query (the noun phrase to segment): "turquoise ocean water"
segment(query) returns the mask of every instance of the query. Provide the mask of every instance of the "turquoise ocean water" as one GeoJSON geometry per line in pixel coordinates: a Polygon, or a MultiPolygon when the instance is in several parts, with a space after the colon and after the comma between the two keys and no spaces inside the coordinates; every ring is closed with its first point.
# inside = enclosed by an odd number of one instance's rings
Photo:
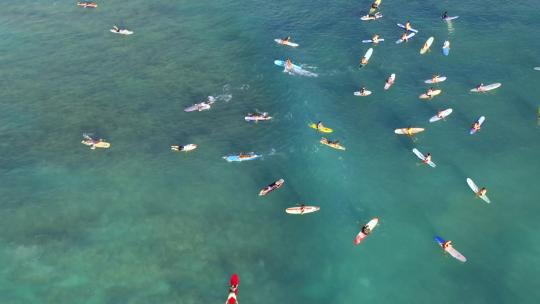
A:
{"type": "Polygon", "coordinates": [[[539,140],[540,72],[532,70],[540,64],[540,2],[480,1],[382,1],[383,19],[367,23],[359,20],[370,5],[370,1],[185,1],[101,1],[97,10],[79,8],[71,1],[18,1],[3,2],[0,22],[0,303],[224,303],[230,274],[240,274],[239,303],[538,303],[539,241],[539,140]],[[340,140],[348,151],[338,151],[319,145],[320,135],[306,125],[319,119],[336,131],[327,137],[340,140]],[[436,72],[447,76],[442,95],[426,103],[417,97],[429,87],[422,82],[436,72]],[[317,78],[286,75],[272,61],[289,58],[319,74],[317,78]],[[436,234],[451,240],[469,260],[463,264],[442,253],[433,238],[436,234]],[[369,46],[359,43],[377,33],[384,38],[366,67],[357,69],[358,61],[369,46]],[[82,132],[90,132],[111,142],[111,149],[93,151],[80,144],[82,132]],[[393,44],[402,31],[394,25],[409,19],[421,33],[405,45],[393,44]],[[353,247],[353,240],[363,223],[379,216],[381,224],[363,244],[353,247]],[[227,164],[221,156],[243,151],[263,153],[263,160],[227,164]],[[186,113],[182,109],[210,95],[220,97],[210,112],[186,113]],[[285,215],[284,209],[302,202],[322,207],[320,212],[300,217],[285,215]],[[489,188],[490,206],[475,198],[464,180],[468,177],[489,188]],[[267,111],[276,118],[269,123],[247,124],[242,117],[253,110],[267,111]],[[394,129],[411,125],[427,128],[415,141],[393,134],[394,129]],[[476,96],[467,91],[478,83],[502,82],[501,89],[476,96]],[[422,167],[410,149],[431,152],[438,168],[422,167]],[[263,198],[256,196],[261,187],[284,177],[285,186],[263,198]],[[446,122],[427,123],[437,110],[450,107],[455,110],[446,122]],[[170,152],[169,145],[195,143],[200,148],[188,154],[170,152]],[[292,35],[301,47],[293,49],[276,45],[272,39],[292,35]],[[481,132],[470,137],[469,126],[482,114],[488,118],[481,132]],[[114,23],[136,32],[127,38],[107,31],[114,23]],[[428,36],[436,37],[430,53],[421,57],[418,52],[428,36]],[[396,84],[388,91],[381,90],[389,73],[397,73],[396,84]],[[444,10],[461,17],[450,25],[438,18],[444,10]],[[362,99],[351,95],[363,85],[375,93],[362,99]],[[449,57],[442,56],[440,48],[447,38],[453,43],[449,57]]]}

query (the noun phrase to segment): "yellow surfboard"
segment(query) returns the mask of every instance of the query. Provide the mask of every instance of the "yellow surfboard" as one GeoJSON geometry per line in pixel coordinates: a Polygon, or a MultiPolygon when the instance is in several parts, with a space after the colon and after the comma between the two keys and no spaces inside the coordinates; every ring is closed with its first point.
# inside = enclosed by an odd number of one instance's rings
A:
{"type": "Polygon", "coordinates": [[[313,123],[312,123],[308,125],[309,127],[317,130],[323,133],[332,133],[333,131],[333,129],[325,127],[319,128],[321,129],[317,128],[317,124],[313,123]]]}

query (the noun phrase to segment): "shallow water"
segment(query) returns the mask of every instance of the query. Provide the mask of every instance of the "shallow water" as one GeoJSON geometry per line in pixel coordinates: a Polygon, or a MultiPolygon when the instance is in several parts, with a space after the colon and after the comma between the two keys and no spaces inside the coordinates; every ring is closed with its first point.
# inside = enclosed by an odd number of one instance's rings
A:
{"type": "Polygon", "coordinates": [[[539,126],[537,116],[540,74],[532,68],[539,65],[540,2],[527,1],[518,6],[499,1],[462,3],[413,1],[382,2],[383,19],[370,22],[360,21],[370,2],[324,1],[158,1],[100,2],[98,9],[84,9],[59,0],[42,4],[27,0],[4,3],[0,15],[0,135],[0,264],[0,303],[223,303],[229,278],[234,271],[240,275],[240,303],[351,303],[361,301],[397,303],[538,303],[540,294],[536,286],[540,248],[535,228],[538,224],[539,126]],[[340,140],[347,150],[338,151],[319,144],[320,135],[306,125],[321,120],[336,131],[326,137],[340,140]],[[449,80],[436,86],[444,92],[429,102],[418,100],[433,72],[447,76],[449,80]],[[442,253],[433,239],[435,234],[451,240],[468,259],[465,265],[442,253]],[[272,61],[287,58],[319,75],[316,79],[287,74],[272,61]],[[368,66],[358,69],[359,60],[370,46],[359,42],[377,33],[387,40],[376,47],[368,66]],[[80,144],[83,132],[91,132],[113,144],[110,149],[93,151],[80,144]],[[377,216],[382,220],[371,236],[356,248],[352,243],[362,224],[377,216]],[[420,32],[408,44],[395,45],[402,31],[395,24],[409,19],[420,32]],[[283,210],[300,202],[321,206],[320,213],[288,217],[283,210]],[[244,151],[264,154],[263,160],[229,164],[220,157],[244,151]],[[489,190],[490,206],[475,198],[465,181],[468,176],[489,190]],[[210,96],[221,96],[208,112],[185,113],[183,109],[210,96]],[[415,141],[395,135],[392,130],[410,125],[427,128],[415,141]],[[245,123],[244,115],[255,110],[267,111],[276,119],[258,124],[245,123]],[[468,93],[478,83],[502,82],[502,87],[485,95],[468,93]],[[419,165],[412,148],[432,153],[436,169],[419,165]],[[263,198],[256,196],[261,187],[283,177],[285,186],[263,198]],[[440,109],[455,109],[447,121],[428,124],[428,119],[440,109]],[[188,154],[170,152],[169,145],[195,143],[200,148],[188,154]],[[301,46],[295,49],[278,46],[272,39],[291,35],[301,46]],[[481,114],[488,120],[478,134],[470,137],[467,130],[481,114]],[[131,36],[112,35],[108,30],[116,23],[136,32],[131,36]],[[422,56],[418,52],[429,35],[436,37],[430,53],[422,56]],[[461,17],[449,24],[438,19],[444,10],[461,17]],[[389,91],[382,90],[385,78],[396,72],[396,82],[389,91]],[[452,42],[449,57],[441,56],[441,44],[448,39],[452,42]],[[374,93],[368,97],[352,96],[362,85],[374,93]]]}

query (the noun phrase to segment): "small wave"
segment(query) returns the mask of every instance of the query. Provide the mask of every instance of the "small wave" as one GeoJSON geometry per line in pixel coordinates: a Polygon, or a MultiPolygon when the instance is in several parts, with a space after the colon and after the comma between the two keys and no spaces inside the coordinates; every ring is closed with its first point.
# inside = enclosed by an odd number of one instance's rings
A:
{"type": "Polygon", "coordinates": [[[224,102],[229,102],[232,98],[232,94],[222,94],[215,97],[216,102],[217,101],[224,102]]]}

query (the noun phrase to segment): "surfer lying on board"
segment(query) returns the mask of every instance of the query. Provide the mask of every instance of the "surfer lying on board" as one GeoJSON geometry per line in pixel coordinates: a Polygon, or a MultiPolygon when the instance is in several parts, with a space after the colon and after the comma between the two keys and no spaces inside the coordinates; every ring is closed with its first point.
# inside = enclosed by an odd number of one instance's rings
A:
{"type": "Polygon", "coordinates": [[[405,42],[409,41],[408,40],[408,32],[404,32],[401,37],[400,39],[405,42]]]}
{"type": "Polygon", "coordinates": [[[371,229],[366,225],[364,226],[363,226],[361,231],[366,235],[369,235],[371,233],[371,229]]]}
{"type": "Polygon", "coordinates": [[[285,65],[285,69],[288,71],[292,70],[293,66],[291,60],[289,59],[288,58],[285,65]]]}
{"type": "Polygon", "coordinates": [[[362,57],[360,63],[362,65],[367,65],[368,64],[368,60],[364,57],[362,57]]]}
{"type": "Polygon", "coordinates": [[[245,154],[247,153],[240,153],[238,157],[241,159],[249,158],[253,157],[253,154],[251,153],[245,154]]]}
{"type": "Polygon", "coordinates": [[[405,130],[405,132],[407,135],[412,137],[413,135],[414,137],[413,128],[411,127],[407,127],[405,130]]]}

